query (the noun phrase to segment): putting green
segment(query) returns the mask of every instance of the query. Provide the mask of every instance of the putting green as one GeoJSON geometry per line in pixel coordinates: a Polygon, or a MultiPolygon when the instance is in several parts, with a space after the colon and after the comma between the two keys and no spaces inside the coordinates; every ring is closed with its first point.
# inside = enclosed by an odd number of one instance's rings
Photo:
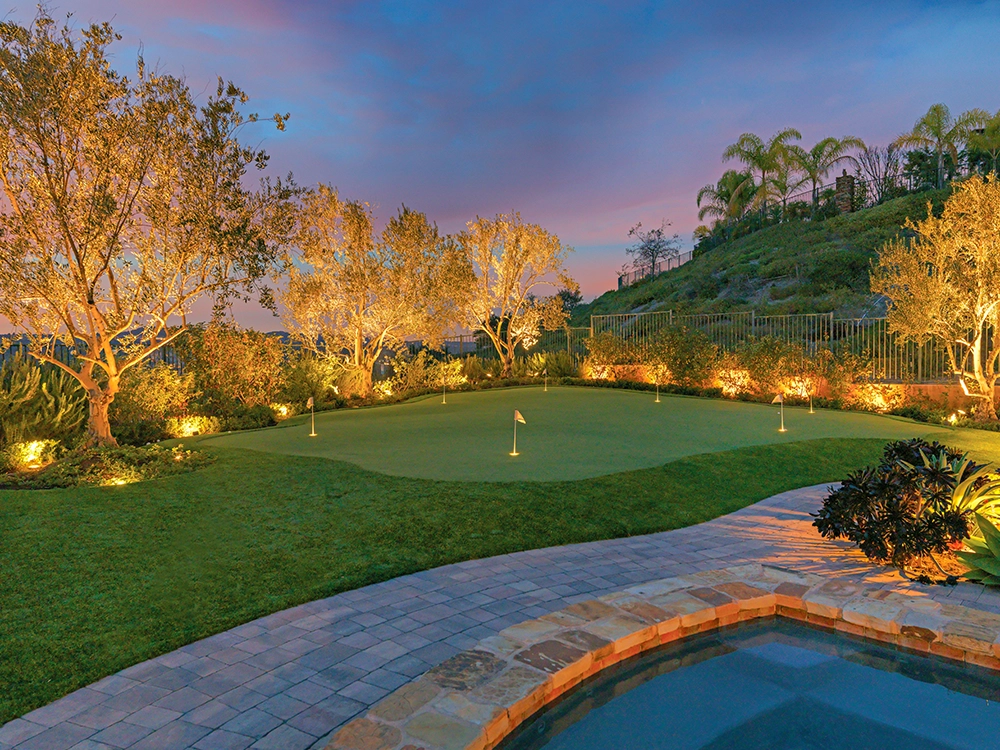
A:
{"type": "Polygon", "coordinates": [[[524,387],[449,394],[445,405],[439,395],[379,408],[341,410],[316,414],[317,437],[309,437],[309,416],[295,418],[270,429],[209,436],[200,441],[222,446],[293,455],[315,456],[347,461],[383,474],[434,479],[482,481],[545,481],[578,479],[661,465],[685,456],[757,445],[829,438],[906,438],[920,435],[963,447],[981,460],[1000,461],[1000,434],[971,430],[959,430],[866,413],[785,408],[786,433],[779,432],[779,407],[723,400],[665,396],[655,404],[653,393],[582,387],[524,387]],[[514,408],[522,413],[527,423],[518,425],[518,457],[511,457],[514,408]]]}

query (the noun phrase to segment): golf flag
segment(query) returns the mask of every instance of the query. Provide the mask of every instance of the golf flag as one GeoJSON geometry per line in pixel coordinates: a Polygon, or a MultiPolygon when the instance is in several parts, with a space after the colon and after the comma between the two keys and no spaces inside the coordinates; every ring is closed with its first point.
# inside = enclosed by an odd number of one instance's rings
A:
{"type": "Polygon", "coordinates": [[[527,424],[525,420],[519,411],[515,409],[514,412],[514,418],[515,422],[519,422],[523,424],[527,424]]]}
{"type": "Polygon", "coordinates": [[[547,377],[547,368],[544,368],[541,374],[546,377],[547,377]]]}
{"type": "Polygon", "coordinates": [[[777,403],[779,404],[783,403],[783,398],[782,394],[778,393],[772,401],[771,403],[773,404],[777,403]]]}
{"type": "Polygon", "coordinates": [[[314,398],[310,396],[307,402],[307,408],[311,408],[310,409],[314,407],[314,398]]]}

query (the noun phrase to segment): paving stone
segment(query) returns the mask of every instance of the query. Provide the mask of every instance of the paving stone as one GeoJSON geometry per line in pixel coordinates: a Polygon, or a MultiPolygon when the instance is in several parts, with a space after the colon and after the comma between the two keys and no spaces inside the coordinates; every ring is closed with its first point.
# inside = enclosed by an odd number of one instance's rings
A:
{"type": "Polygon", "coordinates": [[[177,719],[183,714],[179,711],[175,711],[155,706],[147,706],[131,714],[124,719],[125,722],[138,725],[152,730],[156,730],[177,719]]]}
{"type": "Polygon", "coordinates": [[[190,747],[210,732],[208,728],[182,721],[174,721],[165,725],[131,746],[129,750],[173,750],[190,747]]]}
{"type": "Polygon", "coordinates": [[[213,729],[217,728],[239,715],[238,711],[220,701],[214,700],[196,708],[184,715],[186,721],[213,729]]]}
{"type": "Polygon", "coordinates": [[[68,722],[63,722],[22,741],[17,746],[18,750],[66,750],[72,746],[88,738],[94,734],[93,729],[76,725],[68,722]]]}
{"type": "Polygon", "coordinates": [[[280,719],[256,708],[252,708],[241,713],[236,717],[223,725],[222,728],[228,731],[253,737],[260,737],[271,731],[282,723],[280,719]]]}
{"type": "Polygon", "coordinates": [[[197,750],[244,750],[254,743],[254,738],[249,737],[218,729],[198,740],[193,746],[197,750]]]}
{"type": "Polygon", "coordinates": [[[119,722],[93,735],[90,739],[119,748],[129,747],[150,734],[153,730],[134,724],[119,722]]]}
{"type": "Polygon", "coordinates": [[[123,719],[129,715],[128,712],[111,708],[103,704],[99,704],[77,715],[72,718],[72,723],[87,727],[95,730],[101,730],[123,719]]]}
{"type": "Polygon", "coordinates": [[[305,750],[315,743],[316,737],[287,725],[282,725],[251,746],[255,750],[305,750]]]}
{"type": "Polygon", "coordinates": [[[226,705],[238,711],[244,711],[253,707],[266,700],[266,696],[246,686],[242,685],[219,696],[217,700],[226,705]]]}

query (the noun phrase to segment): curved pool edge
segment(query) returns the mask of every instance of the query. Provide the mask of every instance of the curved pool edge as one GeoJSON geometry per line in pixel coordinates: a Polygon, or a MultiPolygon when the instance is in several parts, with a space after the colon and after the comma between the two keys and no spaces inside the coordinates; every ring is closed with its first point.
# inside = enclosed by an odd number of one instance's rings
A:
{"type": "Polygon", "coordinates": [[[604,595],[510,627],[442,663],[379,701],[364,715],[341,727],[331,738],[325,750],[490,750],[544,707],[586,679],[619,662],[672,641],[741,622],[775,616],[797,620],[907,649],[1000,671],[1000,615],[937,601],[916,592],[889,591],[881,587],[763,564],[752,563],[653,581],[604,595]]]}

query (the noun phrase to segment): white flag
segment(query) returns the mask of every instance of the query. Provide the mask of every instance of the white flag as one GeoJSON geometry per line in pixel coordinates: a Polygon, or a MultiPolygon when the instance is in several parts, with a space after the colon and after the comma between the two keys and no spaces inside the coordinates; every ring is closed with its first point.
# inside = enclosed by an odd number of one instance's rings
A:
{"type": "Polygon", "coordinates": [[[778,393],[774,398],[771,403],[773,404],[778,403],[783,403],[783,398],[782,394],[778,393]]]}
{"type": "Polygon", "coordinates": [[[526,424],[525,420],[519,411],[515,409],[514,412],[514,420],[523,424],[526,424]]]}
{"type": "Polygon", "coordinates": [[[314,405],[314,398],[310,396],[307,402],[307,408],[313,409],[314,405]]]}

